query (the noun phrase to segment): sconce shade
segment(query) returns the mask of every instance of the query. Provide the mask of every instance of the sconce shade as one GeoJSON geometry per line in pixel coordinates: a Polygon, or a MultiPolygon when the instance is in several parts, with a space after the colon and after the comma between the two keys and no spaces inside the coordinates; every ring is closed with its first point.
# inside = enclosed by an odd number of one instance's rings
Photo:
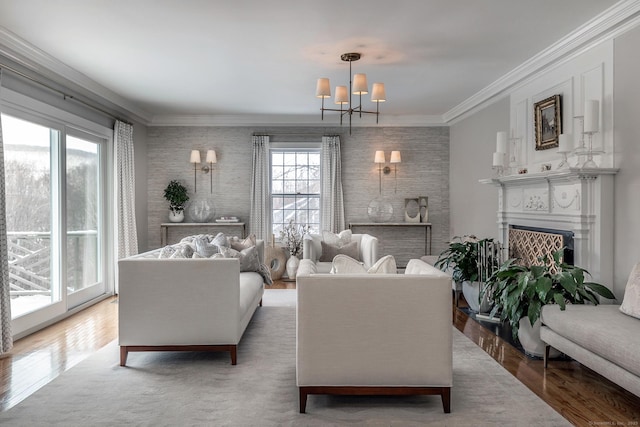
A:
{"type": "Polygon", "coordinates": [[[201,159],[199,150],[192,150],[191,153],[190,159],[190,163],[201,163],[201,159]]]}
{"type": "Polygon", "coordinates": [[[385,90],[384,83],[373,83],[372,90],[372,95],[371,100],[375,102],[382,102],[386,101],[386,94],[385,90]]]}
{"type": "Polygon", "coordinates": [[[353,94],[360,95],[368,94],[368,87],[366,78],[366,74],[356,74],[354,75],[353,86],[353,94]]]}
{"type": "Polygon", "coordinates": [[[206,159],[206,163],[217,163],[217,158],[215,150],[208,150],[207,153],[206,159]]]}
{"type": "Polygon", "coordinates": [[[316,97],[321,98],[329,98],[331,97],[330,88],[330,82],[328,78],[318,78],[317,81],[316,93],[316,97]]]}
{"type": "Polygon", "coordinates": [[[348,90],[346,86],[336,86],[335,93],[335,104],[347,104],[349,103],[348,90]]]}
{"type": "Polygon", "coordinates": [[[401,155],[400,151],[392,151],[391,154],[390,159],[390,163],[401,163],[401,155]]]}
{"type": "Polygon", "coordinates": [[[375,154],[374,163],[386,163],[385,155],[384,151],[376,151],[375,154]]]}

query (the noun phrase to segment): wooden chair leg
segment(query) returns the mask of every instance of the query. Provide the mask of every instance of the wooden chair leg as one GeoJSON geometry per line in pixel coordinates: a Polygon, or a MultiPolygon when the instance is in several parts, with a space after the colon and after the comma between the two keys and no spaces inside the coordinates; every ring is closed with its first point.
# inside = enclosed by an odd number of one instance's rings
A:
{"type": "Polygon", "coordinates": [[[451,388],[447,387],[448,388],[443,388],[442,395],[442,401],[443,405],[444,413],[450,413],[451,399],[451,388]]]}
{"type": "Polygon", "coordinates": [[[232,365],[236,365],[237,363],[237,345],[233,345],[230,350],[231,361],[232,365]]]}
{"type": "Polygon", "coordinates": [[[547,368],[548,366],[548,358],[549,360],[551,346],[550,345],[546,345],[543,359],[544,359],[544,368],[547,368]]]}
{"type": "Polygon", "coordinates": [[[306,390],[303,389],[305,388],[300,387],[299,390],[299,409],[300,413],[304,413],[306,412],[307,394],[306,390]]]}
{"type": "Polygon", "coordinates": [[[128,350],[127,346],[120,346],[120,366],[125,366],[126,364],[127,359],[128,355],[128,350]]]}

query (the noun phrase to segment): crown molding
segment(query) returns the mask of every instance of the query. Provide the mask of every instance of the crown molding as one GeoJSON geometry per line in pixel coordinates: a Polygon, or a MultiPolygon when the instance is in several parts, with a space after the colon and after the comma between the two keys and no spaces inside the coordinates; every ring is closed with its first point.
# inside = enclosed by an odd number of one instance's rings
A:
{"type": "MultiPolygon", "coordinates": [[[[152,126],[266,126],[340,126],[339,117],[326,117],[323,122],[318,115],[302,115],[155,115],[147,125],[152,126]]],[[[352,121],[352,127],[416,127],[449,126],[442,121],[442,117],[437,115],[409,115],[405,116],[381,115],[379,124],[365,119],[356,119],[352,121]]],[[[342,127],[349,126],[344,121],[342,127]]]]}
{"type": "Polygon", "coordinates": [[[142,109],[128,100],[99,84],[78,71],[72,68],[24,40],[0,25],[0,54],[10,59],[43,77],[72,90],[78,91],[80,95],[86,96],[105,107],[114,110],[139,122],[146,124],[152,120],[152,114],[142,109]],[[95,96],[100,97],[97,101],[95,96]]]}
{"type": "Polygon", "coordinates": [[[502,97],[507,95],[508,90],[538,74],[543,70],[571,59],[603,41],[614,38],[640,24],[640,0],[622,0],[542,51],[442,115],[444,123],[452,124],[467,117],[480,109],[502,97]]]}

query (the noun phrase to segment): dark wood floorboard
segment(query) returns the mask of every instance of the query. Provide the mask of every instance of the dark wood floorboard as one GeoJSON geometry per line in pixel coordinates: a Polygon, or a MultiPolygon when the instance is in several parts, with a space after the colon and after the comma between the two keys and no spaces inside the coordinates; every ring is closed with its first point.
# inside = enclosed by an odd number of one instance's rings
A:
{"type": "MultiPolygon", "coordinates": [[[[530,359],[514,347],[477,323],[466,314],[453,307],[454,326],[486,352],[513,375],[574,425],[583,426],[611,425],[636,426],[640,424],[640,398],[626,391],[596,373],[574,361],[552,361],[546,371],[541,360],[530,359]]],[[[95,305],[73,316],[34,334],[17,341],[13,350],[10,354],[0,359],[0,410],[6,410],[20,402],[59,375],[113,340],[117,338],[117,303],[114,297],[95,305]]],[[[277,281],[272,289],[295,289],[295,282],[277,281]]]]}

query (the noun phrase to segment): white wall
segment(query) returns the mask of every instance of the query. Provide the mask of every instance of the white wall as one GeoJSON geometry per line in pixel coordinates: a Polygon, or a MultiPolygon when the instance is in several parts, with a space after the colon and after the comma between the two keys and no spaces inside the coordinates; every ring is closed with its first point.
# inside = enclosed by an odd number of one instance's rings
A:
{"type": "Polygon", "coordinates": [[[450,237],[473,234],[480,238],[490,237],[498,239],[497,213],[498,205],[498,191],[494,186],[478,183],[480,179],[494,177],[495,173],[492,169],[492,154],[496,148],[496,135],[498,131],[507,131],[509,127],[509,98],[503,98],[480,111],[452,125],[450,129],[450,237]]]}
{"type": "Polygon", "coordinates": [[[621,296],[629,274],[634,264],[640,260],[640,85],[637,80],[640,75],[640,59],[637,48],[640,44],[640,28],[636,28],[615,39],[614,45],[614,88],[613,105],[615,117],[614,122],[614,136],[616,151],[616,163],[620,170],[615,179],[615,214],[614,277],[616,294],[621,296]]]}

